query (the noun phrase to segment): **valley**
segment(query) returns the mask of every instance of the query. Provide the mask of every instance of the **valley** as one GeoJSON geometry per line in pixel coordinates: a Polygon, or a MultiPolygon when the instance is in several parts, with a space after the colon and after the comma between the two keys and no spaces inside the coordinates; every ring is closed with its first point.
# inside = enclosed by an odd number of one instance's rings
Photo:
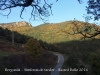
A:
{"type": "MultiPolygon", "coordinates": [[[[30,67],[28,66],[33,66],[33,68],[41,68],[39,67],[46,68],[54,68],[57,63],[57,56],[51,53],[53,52],[57,52],[62,54],[64,57],[64,63],[62,67],[62,69],[75,68],[79,69],[80,68],[84,68],[89,70],[87,71],[62,71],[61,70],[60,75],[82,75],[80,74],[89,75],[93,75],[96,73],[99,75],[100,68],[98,67],[96,70],[92,69],[97,67],[97,65],[99,66],[100,66],[99,64],[100,60],[99,61],[100,55],[100,35],[98,35],[93,39],[86,38],[85,40],[81,39],[84,37],[80,34],[73,34],[73,33],[78,31],[76,30],[75,29],[75,25],[73,25],[73,21],[65,21],[67,22],[55,23],[46,23],[39,25],[35,27],[33,27],[29,24],[25,22],[21,23],[21,25],[17,25],[13,23],[10,25],[14,25],[13,29],[14,31],[15,36],[14,37],[15,43],[13,46],[11,42],[12,41],[11,34],[12,36],[12,31],[11,33],[12,27],[8,25],[10,24],[6,24],[6,28],[4,25],[4,27],[0,24],[2,28],[1,27],[0,33],[5,33],[1,35],[0,36],[0,57],[4,59],[0,59],[4,61],[2,63],[6,66],[13,68],[14,67],[8,65],[15,64],[14,68],[18,65],[20,66],[20,64],[25,63],[20,67],[22,68],[26,67],[24,66],[30,67]],[[23,47],[22,49],[22,44],[25,44],[30,37],[32,37],[39,42],[41,46],[43,49],[43,55],[42,59],[35,59],[28,55],[24,53],[23,55],[24,49],[23,47]],[[39,61],[38,65],[36,66],[35,67],[32,63],[36,64],[37,63],[33,61],[39,61]],[[15,61],[19,61],[17,65],[16,66],[15,63],[15,61]],[[8,64],[4,63],[7,62],[8,62],[8,64]],[[95,65],[92,64],[97,64],[95,65]],[[3,30],[4,28],[4,32],[3,30]],[[74,32],[73,31],[74,28],[74,32]],[[70,35],[69,33],[70,31],[70,35]],[[50,52],[51,50],[52,52],[50,52]],[[7,33],[8,32],[10,33],[7,33]],[[5,60],[6,59],[8,60],[5,60]],[[22,59],[24,60],[21,60],[22,59]],[[28,65],[29,64],[31,65],[28,65]]],[[[77,25],[79,26],[81,30],[80,30],[81,32],[84,27],[85,23],[81,21],[76,21],[77,25]]],[[[91,33],[93,33],[95,32],[93,28],[91,29],[91,33]]],[[[92,27],[93,24],[88,24],[92,27]]],[[[39,75],[36,73],[34,73],[34,75],[39,75]]],[[[49,71],[49,73],[47,72],[48,75],[51,73],[49,71]]],[[[100,26],[98,26],[98,29],[100,29],[100,26]]],[[[23,72],[22,74],[25,75],[23,72]]],[[[21,22],[17,23],[20,24],[20,23],[21,22]]],[[[26,73],[27,75],[28,73],[28,72],[26,73]]],[[[18,73],[19,75],[20,75],[20,73],[18,73]]],[[[29,74],[30,75],[31,75],[31,73],[29,74]]],[[[40,74],[42,75],[42,73],[40,74]]]]}

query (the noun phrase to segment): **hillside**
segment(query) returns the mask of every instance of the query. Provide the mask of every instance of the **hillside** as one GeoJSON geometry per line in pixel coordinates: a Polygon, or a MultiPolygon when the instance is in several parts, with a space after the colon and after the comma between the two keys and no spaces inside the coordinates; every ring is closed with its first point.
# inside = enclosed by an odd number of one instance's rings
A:
{"type": "MultiPolygon", "coordinates": [[[[95,74],[91,74],[94,73],[98,75],[100,75],[99,70],[100,72],[100,64],[99,66],[100,60],[97,59],[100,59],[100,35],[99,35],[94,38],[96,38],[95,40],[87,39],[84,41],[79,40],[83,37],[81,34],[77,34],[71,35],[72,34],[77,31],[75,25],[76,24],[80,29],[80,31],[84,30],[84,29],[86,25],[86,23],[81,21],[77,21],[74,23],[73,23],[74,21],[65,21],[67,22],[55,23],[48,23],[42,24],[38,26],[34,27],[30,26],[26,26],[14,27],[14,31],[17,31],[18,34],[21,33],[21,35],[25,35],[33,37],[39,41],[41,45],[44,49],[58,52],[65,54],[67,56],[66,60],[67,59],[64,63],[63,67],[64,69],[67,68],[71,67],[72,68],[77,68],[84,67],[88,69],[88,72],[85,72],[88,74],[85,74],[82,72],[84,75],[93,75],[95,74]],[[94,69],[95,67],[96,69],[96,70],[94,69]],[[71,34],[67,34],[70,33],[71,33],[71,34]],[[94,64],[96,65],[93,65],[94,64]]],[[[74,75],[81,75],[81,72],[63,72],[62,70],[61,75],[67,75],[65,74],[74,75]],[[78,73],[80,74],[77,74],[78,73]]],[[[18,38],[18,35],[16,35],[17,42],[21,42],[25,43],[25,38],[23,38],[27,36],[25,36],[18,38]]],[[[95,31],[92,27],[95,25],[93,24],[88,23],[89,27],[92,28],[91,31],[91,33],[94,33],[95,31]]],[[[99,31],[100,30],[100,26],[98,26],[99,31]]],[[[9,28],[8,28],[8,29],[12,30],[9,28]]]]}
{"type": "Polygon", "coordinates": [[[49,75],[50,73],[50,71],[38,71],[40,72],[35,71],[29,72],[31,71],[25,71],[25,68],[30,69],[30,68],[34,69],[38,69],[42,68],[45,69],[43,68],[47,69],[52,68],[56,65],[57,60],[57,56],[52,53],[45,50],[42,51],[42,57],[40,58],[35,58],[32,56],[24,52],[24,48],[21,43],[16,43],[16,41],[13,45],[12,42],[6,39],[5,37],[1,36],[0,37],[0,75],[41,75],[39,74],[44,75],[49,75]],[[13,71],[16,69],[18,71],[13,71]]]}
{"type": "MultiPolygon", "coordinates": [[[[97,43],[97,46],[99,45],[99,42],[95,42],[94,40],[94,44],[92,44],[91,43],[91,39],[87,40],[89,39],[86,40],[88,41],[90,40],[89,44],[88,42],[85,43],[87,44],[81,44],[81,40],[80,40],[83,36],[80,34],[78,34],[72,35],[65,32],[63,31],[66,31],[72,33],[73,33],[73,30],[71,30],[75,28],[74,22],[73,24],[73,21],[65,21],[67,22],[55,23],[47,23],[36,26],[37,27],[28,26],[14,27],[14,31],[16,31],[22,34],[23,36],[23,34],[29,36],[33,37],[38,40],[41,44],[42,47],[50,47],[48,48],[54,50],[58,51],[61,50],[59,51],[63,53],[68,51],[65,50],[68,49],[66,50],[81,49],[79,50],[83,52],[84,50],[84,46],[86,47],[85,50],[86,51],[91,51],[87,49],[91,49],[93,52],[94,47],[95,49],[94,45],[95,44],[97,43]],[[54,48],[56,47],[57,49],[54,48]],[[92,45],[89,45],[90,44],[92,45]]],[[[84,28],[85,22],[80,21],[76,21],[77,26],[80,28],[81,28],[81,30],[84,28]]],[[[23,43],[24,39],[24,35],[22,38],[17,38],[18,40],[16,41],[19,41],[20,39],[20,43],[22,41],[23,43]]],[[[96,39],[100,39],[100,35],[99,35],[95,37],[96,39]]],[[[89,23],[89,26],[93,27],[92,26],[94,25],[89,23]]],[[[91,31],[92,32],[94,32],[93,28],[91,31]]],[[[98,26],[98,29],[100,29],[100,26],[98,26]]],[[[97,49],[99,47],[95,48],[97,49]]],[[[18,36],[17,34],[16,37],[18,36]]]]}
{"type": "MultiPolygon", "coordinates": [[[[36,26],[37,27],[28,26],[14,27],[14,31],[16,31],[22,34],[23,34],[34,37],[35,38],[38,40],[42,40],[43,41],[51,44],[52,43],[58,43],[68,41],[75,40],[79,40],[82,36],[79,34],[71,35],[67,33],[63,32],[66,31],[72,33],[72,29],[76,27],[73,25],[73,21],[65,21],[67,22],[55,23],[47,23],[36,26]]],[[[77,26],[78,24],[81,28],[84,27],[85,22],[79,21],[77,21],[77,26]]],[[[96,36],[96,38],[100,38],[100,36],[96,36]]],[[[92,27],[92,24],[88,24],[91,25],[92,27]]],[[[10,29],[11,31],[11,28],[10,29]]]]}
{"type": "Polygon", "coordinates": [[[9,41],[4,38],[1,38],[0,36],[0,51],[4,51],[17,52],[23,52],[25,50],[22,48],[22,44],[18,43],[14,43],[16,44],[14,46],[11,41],[9,41]]]}

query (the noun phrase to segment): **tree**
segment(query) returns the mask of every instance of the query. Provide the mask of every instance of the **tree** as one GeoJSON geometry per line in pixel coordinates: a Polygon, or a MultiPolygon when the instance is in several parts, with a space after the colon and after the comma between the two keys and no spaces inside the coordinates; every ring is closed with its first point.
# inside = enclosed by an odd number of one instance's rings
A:
{"type": "Polygon", "coordinates": [[[1,26],[0,28],[0,36],[5,36],[5,33],[3,28],[1,26]]]}
{"type": "MultiPolygon", "coordinates": [[[[43,19],[43,15],[44,17],[48,17],[50,15],[49,12],[51,11],[52,14],[51,6],[52,8],[52,3],[48,3],[50,2],[47,0],[0,0],[0,11],[3,11],[9,9],[9,13],[6,15],[4,16],[7,16],[11,13],[11,9],[15,7],[19,7],[17,6],[22,7],[22,8],[20,15],[21,19],[22,17],[21,16],[26,7],[27,7],[31,6],[32,8],[31,14],[31,18],[30,19],[33,17],[35,20],[35,17],[39,17],[39,18],[43,19]],[[43,5],[40,4],[43,3],[43,5]],[[50,11],[49,10],[50,8],[50,11]]],[[[87,4],[88,2],[88,6],[86,7],[87,11],[88,14],[92,14],[94,16],[94,20],[98,20],[100,17],[100,1],[98,0],[88,0],[87,4]]],[[[82,3],[82,0],[76,0],[80,3],[82,3]]],[[[57,2],[58,0],[55,1],[57,2]]]]}
{"type": "MultiPolygon", "coordinates": [[[[100,0],[88,0],[87,4],[88,4],[87,8],[86,6],[87,14],[91,14],[91,16],[86,16],[85,20],[86,18],[86,21],[93,19],[96,20],[99,20],[100,18],[100,0]],[[92,17],[93,15],[93,18],[92,17]]],[[[86,38],[93,38],[98,35],[100,34],[100,30],[96,24],[94,25],[92,26],[94,27],[91,27],[85,24],[85,30],[84,28],[85,34],[83,34],[84,32],[83,31],[79,31],[79,26],[78,28],[75,24],[78,34],[79,33],[83,36],[84,40],[86,38]],[[91,34],[91,29],[94,29],[94,33],[91,34]]],[[[81,1],[82,3],[82,0],[77,0],[80,2],[81,1]]]]}
{"type": "MultiPolygon", "coordinates": [[[[36,17],[38,17],[43,20],[44,20],[44,17],[46,17],[50,16],[50,11],[52,15],[52,8],[51,10],[53,3],[49,3],[49,1],[47,0],[0,0],[0,11],[9,10],[8,14],[3,16],[7,16],[8,17],[11,12],[11,9],[17,7],[21,7],[22,9],[21,8],[20,18],[22,18],[23,10],[24,12],[25,8],[30,6],[31,7],[32,7],[31,15],[30,19],[32,19],[33,17],[34,21],[36,17]]],[[[83,1],[79,0],[78,0],[80,4],[82,2],[83,1]]],[[[55,0],[56,2],[59,0],[55,0]]],[[[0,14],[3,15],[1,12],[0,14]]]]}
{"type": "Polygon", "coordinates": [[[25,43],[25,47],[24,48],[26,53],[27,53],[35,57],[41,57],[42,53],[42,48],[39,43],[39,41],[38,43],[35,39],[31,38],[25,43]]]}
{"type": "MultiPolygon", "coordinates": [[[[87,14],[91,14],[91,17],[92,15],[94,20],[99,20],[100,18],[100,0],[88,0],[87,3],[89,5],[86,6],[87,14]]],[[[83,0],[78,0],[79,3],[82,3],[83,0]]]]}
{"type": "Polygon", "coordinates": [[[87,8],[87,12],[88,14],[92,14],[94,16],[94,20],[99,20],[100,18],[100,0],[88,0],[88,6],[85,8],[87,8]]]}
{"type": "MultiPolygon", "coordinates": [[[[34,18],[34,21],[36,17],[38,17],[43,20],[44,20],[43,17],[47,17],[50,16],[50,12],[49,14],[50,10],[52,14],[51,5],[52,7],[52,3],[49,3],[48,0],[0,0],[0,11],[9,10],[8,14],[3,16],[9,16],[10,12],[11,14],[11,9],[17,7],[21,7],[22,9],[21,8],[20,18],[22,18],[23,10],[24,12],[25,8],[30,6],[31,7],[32,7],[31,15],[30,19],[34,18]]],[[[1,12],[0,14],[3,15],[1,12]]]]}
{"type": "Polygon", "coordinates": [[[77,58],[76,54],[73,53],[73,54],[69,56],[67,61],[66,62],[70,67],[77,68],[78,66],[77,67],[78,62],[78,58],[77,58]]]}
{"type": "MultiPolygon", "coordinates": [[[[45,19],[43,18],[50,16],[52,14],[52,8],[51,10],[53,3],[49,3],[49,1],[47,0],[0,0],[0,11],[9,10],[8,14],[3,16],[9,16],[10,12],[11,14],[11,9],[17,7],[21,7],[22,9],[21,8],[20,18],[22,18],[23,10],[24,12],[25,8],[30,6],[31,7],[32,7],[31,15],[30,20],[33,18],[35,21],[36,17],[37,17],[43,20],[44,22],[45,19]],[[51,11],[51,14],[50,13],[51,11]]],[[[100,18],[100,0],[89,0],[87,1],[88,5],[86,6],[87,14],[90,14],[93,15],[91,16],[90,16],[92,20],[92,17],[93,16],[95,17],[93,19],[95,20],[99,20],[100,18]]],[[[94,26],[94,28],[96,32],[95,33],[91,35],[92,34],[88,34],[91,36],[86,36],[86,34],[81,33],[83,32],[78,32],[81,34],[85,37],[90,38],[98,35],[99,33],[100,35],[100,32],[96,26],[94,26]]],[[[76,0],[80,3],[82,3],[83,0],[76,0]]],[[[87,33],[88,28],[87,30],[87,26],[85,30],[87,33]]],[[[0,14],[3,15],[1,12],[0,14]]],[[[55,1],[60,1],[58,0],[57,0],[55,1]]],[[[90,27],[89,30],[91,30],[90,27]]]]}
{"type": "Polygon", "coordinates": [[[100,50],[97,50],[97,51],[90,54],[90,59],[92,71],[93,71],[94,75],[100,75],[100,50]]]}
{"type": "Polygon", "coordinates": [[[87,21],[91,19],[91,17],[90,16],[86,16],[85,19],[86,21],[82,23],[79,23],[81,22],[75,19],[71,22],[73,26],[70,30],[72,31],[72,32],[64,30],[63,32],[71,35],[80,34],[82,35],[81,40],[85,40],[86,38],[91,39],[95,39],[96,36],[100,34],[100,29],[98,25],[94,24],[87,23],[89,22],[87,21]]]}

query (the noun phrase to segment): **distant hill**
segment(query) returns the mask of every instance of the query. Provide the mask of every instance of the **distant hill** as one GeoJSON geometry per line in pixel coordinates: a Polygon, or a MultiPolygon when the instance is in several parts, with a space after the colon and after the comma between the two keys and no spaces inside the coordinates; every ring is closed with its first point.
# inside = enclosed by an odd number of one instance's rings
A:
{"type": "MultiPolygon", "coordinates": [[[[100,57],[100,35],[99,35],[94,38],[96,38],[95,40],[91,40],[87,39],[83,42],[84,41],[80,41],[80,40],[82,36],[83,35],[79,34],[72,35],[65,32],[66,31],[70,33],[73,33],[73,28],[75,32],[76,31],[75,28],[75,24],[79,27],[80,28],[84,30],[85,22],[80,21],[76,21],[76,24],[73,23],[74,21],[64,21],[66,22],[56,23],[46,23],[39,25],[35,27],[33,27],[29,24],[26,22],[18,22],[18,24],[14,23],[2,24],[0,28],[1,36],[4,36],[4,39],[7,38],[5,39],[11,40],[12,32],[12,31],[7,30],[9,29],[12,30],[12,27],[10,27],[14,24],[15,26],[13,28],[14,32],[15,40],[17,43],[25,43],[25,39],[26,40],[26,42],[30,35],[32,37],[33,37],[39,41],[41,46],[45,49],[47,49],[43,52],[45,52],[49,50],[57,52],[64,53],[67,57],[65,59],[67,58],[69,60],[65,60],[63,69],[64,68],[74,67],[78,68],[82,65],[89,70],[87,74],[89,75],[93,74],[92,70],[92,66],[91,65],[96,63],[97,64],[96,67],[97,68],[99,74],[99,66],[98,69],[97,67],[97,66],[100,61],[98,59],[100,59],[99,57],[100,57]],[[23,34],[28,35],[28,36],[24,36],[23,34]],[[93,52],[98,51],[99,51],[99,52],[95,53],[93,52]],[[93,60],[90,60],[90,58],[93,58],[93,59],[93,60]],[[71,63],[69,66],[68,62],[71,63]],[[5,27],[8,28],[8,29],[5,29],[5,27]],[[94,59],[94,58],[97,59],[95,60],[94,59]],[[3,28],[1,28],[2,26],[3,28]],[[4,24],[4,27],[3,26],[4,24]],[[3,33],[5,34],[2,34],[3,33]],[[20,33],[22,34],[19,34],[20,33]]],[[[16,51],[16,48],[19,48],[18,51],[22,51],[21,50],[18,46],[11,47],[13,46],[9,46],[10,44],[6,42],[4,42],[5,40],[3,40],[0,36],[0,50],[4,50],[7,51],[8,47],[9,49],[9,51],[16,51]],[[5,45],[6,47],[7,49],[5,49],[5,45]]],[[[49,64],[51,68],[51,62],[53,61],[53,63],[55,59],[52,60],[51,57],[52,59],[52,55],[48,54],[50,53],[46,53],[42,55],[44,55],[42,61],[43,59],[43,63],[46,59],[46,61],[44,66],[49,66],[47,64],[49,64]],[[49,57],[50,55],[50,59],[48,59],[49,57]],[[48,58],[44,59],[46,57],[48,58]]],[[[32,63],[32,65],[30,65],[31,68],[34,62],[29,61],[33,59],[33,56],[31,59],[25,57],[26,56],[20,56],[22,57],[20,58],[25,58],[23,57],[27,58],[23,60],[27,60],[22,62],[22,63],[25,62],[25,65],[22,65],[22,67],[26,65],[27,67],[26,63],[28,60],[28,65],[32,63]]],[[[77,73],[75,72],[67,73],[67,71],[64,75],[68,74],[70,75],[74,75],[77,73]]],[[[13,62],[15,63],[8,64],[8,66],[12,64],[14,64],[16,67],[15,59],[15,56],[13,62]]],[[[88,23],[89,27],[91,27],[95,25],[93,24],[88,23]]],[[[95,30],[91,29],[91,33],[94,33],[95,30]]],[[[100,30],[100,26],[98,26],[99,31],[100,30]]],[[[4,55],[4,53],[0,53],[3,55],[4,55]]],[[[2,70],[2,66],[1,68],[0,72],[2,70]]],[[[4,75],[5,73],[5,71],[4,70],[4,74],[1,75],[4,75]]],[[[49,75],[47,74],[42,74],[45,75],[49,75]]],[[[19,59],[20,57],[16,57],[19,59]]],[[[16,60],[16,61],[20,61],[18,60],[16,60]]],[[[20,65],[19,69],[21,67],[20,65]]],[[[40,61],[39,62],[42,64],[40,61]]],[[[95,67],[94,65],[94,67],[93,70],[95,67]]],[[[94,72],[96,73],[95,70],[94,72]]],[[[20,44],[16,44],[18,45],[20,44]]],[[[15,66],[14,68],[16,68],[15,66]]],[[[6,56],[6,53],[5,54],[6,56]]]]}
{"type": "Polygon", "coordinates": [[[33,26],[27,22],[23,21],[19,21],[21,22],[17,22],[7,23],[0,23],[0,27],[7,28],[13,27],[12,26],[12,25],[16,27],[27,26],[33,26]]]}
{"type": "MultiPolygon", "coordinates": [[[[76,27],[73,25],[73,21],[64,21],[66,22],[56,23],[47,23],[39,25],[33,28],[31,28],[25,31],[24,33],[35,38],[39,40],[41,40],[48,43],[57,43],[69,41],[76,40],[80,40],[82,36],[81,34],[70,35],[70,34],[64,32],[62,31],[66,31],[72,33],[72,29],[76,27]]],[[[77,21],[77,24],[81,26],[80,27],[84,26],[85,22],[79,21],[77,21]]],[[[99,34],[97,37],[96,35],[96,38],[100,38],[99,34]]],[[[91,26],[93,25],[91,24],[90,24],[91,26]]]]}
{"type": "MultiPolygon", "coordinates": [[[[41,40],[48,43],[58,43],[68,41],[74,40],[78,40],[83,36],[79,34],[71,35],[67,33],[66,33],[62,31],[67,31],[71,33],[72,33],[72,28],[75,28],[73,24],[73,21],[64,21],[66,22],[56,23],[46,23],[39,25],[35,27],[33,27],[29,24],[26,22],[20,22],[16,23],[14,22],[13,24],[17,26],[15,27],[14,25],[14,31],[16,31],[23,34],[34,37],[35,38],[38,40],[41,40]]],[[[84,26],[84,23],[86,22],[78,21],[77,20],[77,24],[81,26],[80,27],[84,26]]],[[[12,25],[12,23],[7,24],[8,25],[5,24],[3,25],[8,27],[7,28],[11,30],[11,29],[9,25],[12,25]]],[[[100,38],[99,34],[97,37],[96,35],[96,38],[100,38]]],[[[91,26],[93,25],[91,24],[90,24],[91,26]]]]}

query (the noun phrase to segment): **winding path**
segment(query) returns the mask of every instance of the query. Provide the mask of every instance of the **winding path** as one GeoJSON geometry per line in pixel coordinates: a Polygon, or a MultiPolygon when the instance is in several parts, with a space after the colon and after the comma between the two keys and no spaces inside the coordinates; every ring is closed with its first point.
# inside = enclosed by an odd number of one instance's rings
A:
{"type": "Polygon", "coordinates": [[[56,63],[58,63],[54,69],[55,70],[51,72],[51,75],[60,75],[59,67],[60,68],[61,68],[63,64],[64,60],[64,58],[61,54],[53,53],[58,56],[58,62],[56,63]]]}

